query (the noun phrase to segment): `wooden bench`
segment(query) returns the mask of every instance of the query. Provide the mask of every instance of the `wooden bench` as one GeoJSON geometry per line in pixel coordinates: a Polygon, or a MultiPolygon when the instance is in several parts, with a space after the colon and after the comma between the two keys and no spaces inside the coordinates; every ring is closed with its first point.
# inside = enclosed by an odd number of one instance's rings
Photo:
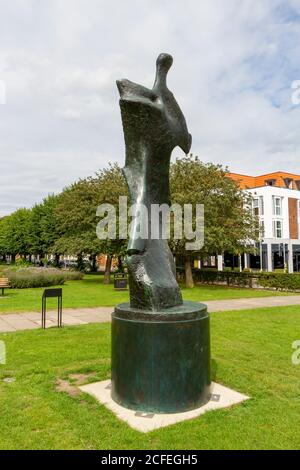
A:
{"type": "Polygon", "coordinates": [[[7,278],[0,278],[0,288],[2,291],[2,297],[4,294],[4,289],[10,288],[9,279],[7,278]]]}

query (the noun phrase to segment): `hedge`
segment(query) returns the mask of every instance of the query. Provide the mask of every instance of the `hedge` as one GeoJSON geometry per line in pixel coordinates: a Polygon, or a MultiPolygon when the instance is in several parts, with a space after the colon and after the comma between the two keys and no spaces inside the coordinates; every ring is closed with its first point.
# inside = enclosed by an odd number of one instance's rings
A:
{"type": "MultiPolygon", "coordinates": [[[[292,274],[281,273],[251,272],[220,271],[209,269],[203,269],[199,270],[195,269],[193,272],[194,281],[203,284],[213,285],[216,284],[224,284],[228,286],[243,287],[253,288],[254,287],[271,288],[269,289],[292,291],[300,290],[300,274],[296,273],[292,274]]],[[[180,278],[185,270],[179,269],[178,272],[180,278]]]]}
{"type": "Polygon", "coordinates": [[[272,288],[278,290],[284,290],[293,291],[300,290],[300,274],[294,273],[295,274],[275,273],[260,273],[259,278],[259,285],[266,288],[272,288]]]}
{"type": "Polygon", "coordinates": [[[62,285],[68,280],[78,280],[82,279],[83,275],[82,273],[74,271],[61,270],[52,268],[24,268],[15,270],[15,269],[6,268],[1,270],[1,275],[8,278],[12,288],[22,289],[27,288],[48,287],[58,285],[62,285]]]}

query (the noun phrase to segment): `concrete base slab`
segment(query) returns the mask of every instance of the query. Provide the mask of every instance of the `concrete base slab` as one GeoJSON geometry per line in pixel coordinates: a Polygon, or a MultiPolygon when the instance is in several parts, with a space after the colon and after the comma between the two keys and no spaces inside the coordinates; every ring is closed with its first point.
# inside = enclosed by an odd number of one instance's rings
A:
{"type": "Polygon", "coordinates": [[[164,427],[198,417],[209,411],[230,407],[249,399],[250,398],[219,384],[213,383],[212,388],[212,393],[210,402],[200,408],[188,412],[172,414],[155,414],[136,412],[123,407],[114,402],[111,397],[111,380],[89,384],[79,387],[80,390],[91,395],[113,412],[118,418],[124,421],[131,427],[139,432],[146,433],[164,427]]]}

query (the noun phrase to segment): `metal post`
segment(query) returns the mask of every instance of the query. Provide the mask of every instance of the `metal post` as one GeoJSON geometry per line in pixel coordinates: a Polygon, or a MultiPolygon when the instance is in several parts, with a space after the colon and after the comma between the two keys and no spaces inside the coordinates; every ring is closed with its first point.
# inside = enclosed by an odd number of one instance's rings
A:
{"type": "Polygon", "coordinates": [[[44,296],[43,295],[42,302],[42,328],[45,329],[46,325],[45,317],[46,311],[46,306],[45,304],[46,300],[44,296]]]}

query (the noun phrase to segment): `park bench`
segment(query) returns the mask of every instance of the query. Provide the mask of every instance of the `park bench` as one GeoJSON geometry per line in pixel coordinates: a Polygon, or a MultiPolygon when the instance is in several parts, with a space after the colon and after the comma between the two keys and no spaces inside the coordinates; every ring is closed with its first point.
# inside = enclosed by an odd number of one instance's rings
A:
{"type": "Polygon", "coordinates": [[[8,278],[0,278],[0,290],[2,290],[2,297],[4,294],[4,289],[10,288],[10,286],[8,278]]]}

